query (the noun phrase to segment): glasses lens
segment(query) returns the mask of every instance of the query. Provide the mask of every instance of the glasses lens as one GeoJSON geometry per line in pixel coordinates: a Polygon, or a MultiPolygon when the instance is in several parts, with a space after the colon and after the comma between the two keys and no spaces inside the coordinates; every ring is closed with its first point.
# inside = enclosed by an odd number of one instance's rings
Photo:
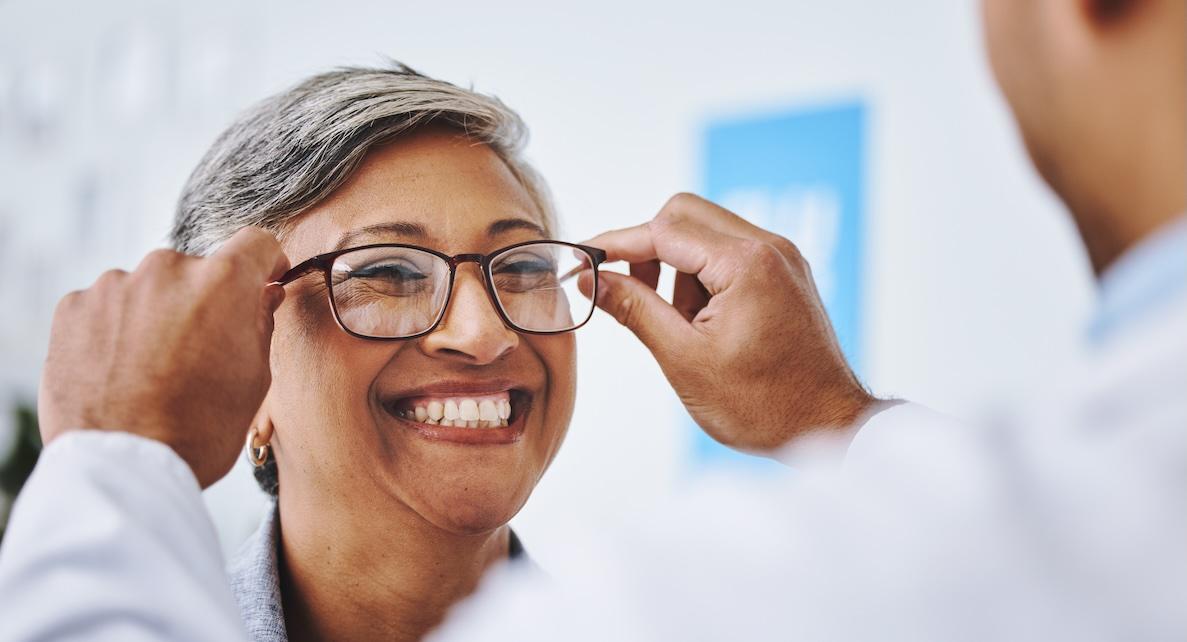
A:
{"type": "Polygon", "coordinates": [[[592,268],[593,260],[585,251],[574,246],[552,242],[541,242],[512,248],[493,258],[490,265],[492,281],[498,301],[509,321],[522,330],[541,332],[553,332],[569,330],[581,325],[589,318],[593,310],[593,302],[581,294],[577,287],[578,275],[592,268]]]}
{"type": "Polygon", "coordinates": [[[409,337],[426,331],[433,326],[443,311],[449,288],[449,264],[440,257],[417,249],[384,247],[357,250],[342,255],[336,259],[331,271],[332,296],[339,320],[346,329],[358,335],[379,338],[409,337]]]}

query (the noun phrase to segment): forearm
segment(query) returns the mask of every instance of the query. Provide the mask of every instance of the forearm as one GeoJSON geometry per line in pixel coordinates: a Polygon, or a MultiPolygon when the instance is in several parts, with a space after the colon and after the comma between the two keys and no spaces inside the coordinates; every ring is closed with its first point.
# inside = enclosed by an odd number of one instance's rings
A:
{"type": "Polygon", "coordinates": [[[55,639],[72,636],[99,640],[188,639],[247,639],[223,571],[222,555],[195,477],[185,462],[164,444],[124,433],[77,431],[59,437],[47,448],[15,506],[0,554],[0,620],[12,639],[55,639]]]}

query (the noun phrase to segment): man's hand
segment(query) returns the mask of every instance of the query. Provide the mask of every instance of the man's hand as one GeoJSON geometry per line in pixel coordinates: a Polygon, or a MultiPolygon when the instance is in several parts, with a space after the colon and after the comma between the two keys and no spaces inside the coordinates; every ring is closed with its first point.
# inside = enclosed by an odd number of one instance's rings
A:
{"type": "Polygon", "coordinates": [[[166,250],[153,251],[132,274],[117,270],[104,273],[91,288],[64,296],[55,312],[39,398],[39,419],[44,443],[71,429],[97,429],[129,432],[168,444],[188,463],[204,489],[227,473],[233,464],[250,423],[270,385],[269,352],[274,312],[284,298],[283,287],[266,285],[285,272],[289,264],[274,237],[258,228],[243,228],[218,251],[207,258],[197,258],[166,250]]]}
{"type": "MultiPolygon", "coordinates": [[[[636,227],[605,233],[585,243],[607,250],[609,260],[625,260],[631,264],[631,277],[602,271],[597,304],[634,332],[655,356],[668,379],[693,418],[709,435],[729,447],[752,452],[771,451],[815,429],[848,429],[877,403],[860,384],[845,360],[814,285],[809,266],[791,241],[754,226],[728,211],[698,197],[682,193],[672,198],[652,221],[636,227]],[[662,261],[678,269],[672,305],[666,303],[655,291],[662,261]]],[[[587,294],[590,281],[587,275],[582,283],[587,294]]]]}

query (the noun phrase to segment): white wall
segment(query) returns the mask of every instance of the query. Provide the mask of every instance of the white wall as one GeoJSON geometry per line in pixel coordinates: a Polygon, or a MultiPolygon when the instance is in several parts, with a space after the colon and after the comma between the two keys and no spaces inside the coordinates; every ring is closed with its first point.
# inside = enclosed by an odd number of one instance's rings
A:
{"type": "MultiPolygon", "coordinates": [[[[554,188],[569,239],[646,220],[674,191],[698,189],[700,135],[707,118],[857,96],[870,107],[865,363],[867,380],[878,393],[910,397],[956,414],[974,413],[999,394],[1026,391],[1049,363],[1070,352],[1091,305],[1090,277],[1066,216],[1030,170],[982,56],[976,3],[970,0],[650,2],[607,0],[576,7],[550,2],[239,2],[167,3],[121,0],[102,3],[0,0],[0,301],[10,302],[0,320],[0,397],[34,394],[53,304],[62,293],[88,284],[107,266],[133,267],[144,251],[163,243],[180,183],[232,114],[258,99],[326,67],[396,57],[425,72],[499,95],[523,115],[534,131],[530,154],[554,188]]],[[[564,450],[516,524],[541,563],[567,553],[565,534],[645,506],[681,481],[686,435],[677,423],[676,402],[655,365],[629,335],[602,314],[581,333],[580,391],[575,419],[564,450]]],[[[258,497],[245,470],[239,469],[209,494],[228,547],[250,530],[258,497]]]]}

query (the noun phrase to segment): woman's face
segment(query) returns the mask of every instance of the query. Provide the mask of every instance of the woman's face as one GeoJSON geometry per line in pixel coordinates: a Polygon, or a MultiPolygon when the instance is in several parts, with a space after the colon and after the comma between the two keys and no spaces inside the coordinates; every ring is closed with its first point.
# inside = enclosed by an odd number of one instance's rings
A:
{"type": "MultiPolygon", "coordinates": [[[[262,412],[274,427],[272,442],[278,460],[282,496],[303,506],[349,505],[350,509],[380,516],[382,511],[410,509],[434,526],[459,534],[481,533],[503,525],[520,509],[559,448],[570,421],[575,396],[575,345],[573,335],[521,335],[507,328],[492,305],[476,263],[458,266],[452,297],[439,327],[422,338],[399,341],[373,341],[350,336],[334,322],[321,272],[313,272],[286,287],[289,295],[277,314],[272,349],[272,385],[262,412]],[[433,405],[483,406],[483,417],[510,404],[510,426],[489,434],[489,427],[443,429],[417,420],[416,406],[435,412],[433,405]]],[[[283,245],[293,263],[334,249],[386,242],[412,243],[451,255],[489,252],[522,241],[545,238],[543,217],[524,188],[492,150],[444,130],[430,129],[372,151],[345,186],[294,222],[283,245]]]]}

